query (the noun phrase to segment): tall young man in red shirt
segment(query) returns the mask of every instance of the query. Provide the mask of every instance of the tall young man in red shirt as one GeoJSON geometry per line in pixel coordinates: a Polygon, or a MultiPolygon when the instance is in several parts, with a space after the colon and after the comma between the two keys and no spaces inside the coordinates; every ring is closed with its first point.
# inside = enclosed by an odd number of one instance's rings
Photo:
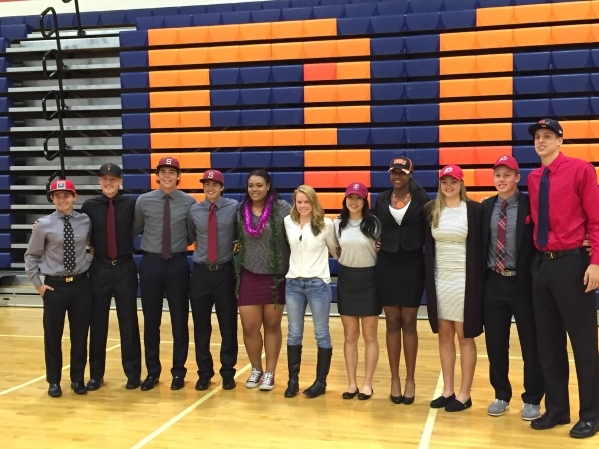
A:
{"type": "Polygon", "coordinates": [[[543,119],[529,127],[529,132],[534,138],[535,149],[543,165],[529,174],[528,183],[532,219],[535,225],[534,236],[538,252],[533,261],[533,294],[539,351],[546,389],[546,413],[532,422],[531,427],[539,431],[570,423],[568,385],[569,371],[566,334],[570,337],[577,373],[580,403],[579,422],[570,430],[570,437],[587,438],[595,435],[599,427],[599,365],[597,315],[595,291],[599,286],[599,192],[595,168],[586,161],[565,156],[559,151],[563,141],[563,129],[557,120],[543,119]],[[583,246],[587,231],[592,251],[591,257],[583,246]]]}

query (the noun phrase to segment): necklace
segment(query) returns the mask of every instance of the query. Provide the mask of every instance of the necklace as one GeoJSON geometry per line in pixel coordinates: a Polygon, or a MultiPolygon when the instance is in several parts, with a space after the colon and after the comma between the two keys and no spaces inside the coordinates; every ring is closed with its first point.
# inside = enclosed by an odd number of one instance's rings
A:
{"type": "Polygon", "coordinates": [[[397,209],[401,209],[405,207],[410,200],[411,196],[409,191],[401,201],[396,197],[395,193],[393,193],[392,198],[394,202],[397,209]]]}

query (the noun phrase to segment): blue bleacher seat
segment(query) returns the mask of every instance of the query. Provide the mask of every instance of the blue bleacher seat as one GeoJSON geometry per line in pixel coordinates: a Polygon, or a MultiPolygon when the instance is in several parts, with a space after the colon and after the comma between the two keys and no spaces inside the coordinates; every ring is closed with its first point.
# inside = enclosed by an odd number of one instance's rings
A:
{"type": "Polygon", "coordinates": [[[4,195],[0,195],[0,210],[9,210],[13,201],[13,200],[10,194],[2,194],[4,195]]]}
{"type": "Polygon", "coordinates": [[[263,67],[244,67],[240,68],[240,73],[241,83],[246,84],[268,84],[271,78],[271,70],[272,70],[270,66],[265,66],[263,67]]]}
{"type": "Polygon", "coordinates": [[[146,30],[137,31],[135,30],[128,30],[119,32],[119,41],[121,47],[148,47],[148,34],[146,30]]]}
{"type": "Polygon", "coordinates": [[[0,233],[0,248],[5,249],[10,249],[12,241],[11,234],[9,233],[0,233]]]}
{"type": "Polygon", "coordinates": [[[90,27],[102,25],[101,16],[101,12],[81,12],[80,15],[81,25],[84,27],[90,27]]]}
{"type": "Polygon", "coordinates": [[[137,30],[145,30],[163,28],[165,25],[164,17],[160,16],[153,16],[149,17],[141,17],[136,20],[136,26],[137,30]]]}
{"type": "Polygon", "coordinates": [[[551,99],[551,107],[555,116],[562,118],[566,118],[570,116],[585,116],[591,114],[590,103],[590,97],[581,97],[579,98],[557,98],[551,99]]]}
{"type": "Polygon", "coordinates": [[[410,2],[406,0],[393,0],[395,1],[380,2],[376,5],[380,16],[391,15],[403,15],[409,12],[410,2]]]}
{"type": "Polygon", "coordinates": [[[222,20],[223,24],[242,24],[249,23],[251,15],[249,11],[240,11],[238,12],[230,12],[222,13],[222,20]]]}
{"type": "Polygon", "coordinates": [[[152,15],[155,16],[171,16],[176,15],[180,13],[178,7],[161,7],[157,8],[152,8],[152,15]]]}
{"type": "Polygon", "coordinates": [[[294,189],[298,186],[304,183],[304,172],[276,172],[271,174],[272,182],[277,188],[286,189],[294,189]]]}
{"type": "Polygon", "coordinates": [[[148,113],[124,113],[121,120],[122,122],[122,128],[125,130],[146,130],[150,128],[150,118],[148,113]]]}
{"type": "Polygon", "coordinates": [[[406,111],[406,115],[407,121],[413,122],[416,121],[439,121],[439,104],[409,104],[405,106],[406,111]]]}
{"type": "Polygon", "coordinates": [[[121,101],[122,109],[150,109],[149,93],[123,93],[121,96],[121,101]]]}
{"type": "Polygon", "coordinates": [[[332,276],[336,276],[338,273],[339,269],[339,265],[338,261],[333,258],[329,258],[329,267],[330,273],[332,276]]]}
{"type": "Polygon", "coordinates": [[[467,28],[471,28],[476,27],[476,11],[474,8],[470,10],[456,11],[446,11],[440,13],[440,19],[444,29],[467,28]]]}
{"type": "Polygon", "coordinates": [[[11,268],[12,261],[13,257],[10,253],[0,253],[0,267],[7,269],[11,268]]]}
{"type": "Polygon", "coordinates": [[[405,87],[406,89],[406,98],[410,99],[439,98],[439,81],[423,81],[421,82],[414,82],[406,83],[405,87]]]}
{"type": "Polygon", "coordinates": [[[272,157],[273,151],[265,151],[263,152],[241,152],[241,157],[240,164],[239,168],[246,169],[262,168],[271,166],[272,157]]]}
{"type": "Polygon", "coordinates": [[[122,154],[122,168],[125,170],[146,170],[151,168],[151,159],[150,154],[122,154]]]}
{"type": "Polygon", "coordinates": [[[478,0],[479,6],[479,7],[483,8],[484,7],[496,7],[509,6],[513,5],[512,0],[478,0]]]}
{"type": "Polygon", "coordinates": [[[231,169],[239,168],[242,154],[241,152],[225,152],[213,151],[210,155],[210,167],[216,169],[220,170],[231,169]]]}
{"type": "Polygon", "coordinates": [[[540,159],[535,150],[533,145],[522,145],[518,146],[512,146],[512,154],[517,160],[521,164],[528,164],[539,163],[540,159]]]}
{"type": "Polygon", "coordinates": [[[272,118],[272,124],[276,126],[281,126],[300,125],[304,123],[304,108],[285,108],[283,109],[273,109],[272,118]]]}
{"type": "Polygon", "coordinates": [[[440,44],[439,35],[423,35],[419,36],[409,36],[405,38],[405,53],[409,54],[422,53],[434,53],[440,51],[440,44]]]}
{"type": "Polygon", "coordinates": [[[405,61],[372,61],[370,69],[371,73],[371,78],[398,78],[404,76],[405,66],[405,61]]]}
{"type": "Polygon", "coordinates": [[[269,126],[272,122],[272,109],[253,109],[249,110],[241,110],[241,117],[240,126],[269,126]]]}
{"type": "Polygon", "coordinates": [[[321,5],[320,0],[291,0],[289,5],[288,8],[311,7],[317,6],[321,5]]]}
{"type": "Polygon", "coordinates": [[[552,116],[551,104],[549,99],[534,99],[530,100],[513,100],[513,117],[517,118],[518,117],[534,118],[552,116]]]}
{"type": "Polygon", "coordinates": [[[192,16],[193,26],[209,26],[222,24],[222,13],[205,13],[203,14],[193,14],[192,16]]]}
{"type": "Polygon", "coordinates": [[[9,17],[0,17],[0,25],[4,26],[5,25],[20,25],[25,23],[24,17],[22,16],[11,16],[9,17]]]}
{"type": "Polygon", "coordinates": [[[371,17],[370,22],[370,26],[373,32],[378,34],[385,33],[398,33],[404,31],[405,23],[405,15],[384,15],[386,16],[375,17],[371,17]]]}
{"type": "Polygon", "coordinates": [[[176,28],[189,27],[193,25],[193,20],[191,14],[179,14],[181,15],[167,16],[164,17],[164,24],[165,28],[176,28]]]}
{"type": "Polygon", "coordinates": [[[233,12],[234,4],[232,3],[214,3],[216,4],[211,4],[206,6],[206,13],[224,13],[233,12]]]}
{"type": "Polygon", "coordinates": [[[144,8],[142,9],[138,9],[126,10],[126,22],[124,23],[130,24],[134,24],[136,23],[136,19],[142,17],[148,17],[152,16],[152,9],[150,8],[144,8]]]}
{"type": "Polygon", "coordinates": [[[372,143],[370,128],[342,128],[338,130],[338,137],[337,141],[338,145],[364,145],[372,143]]]}
{"type": "Polygon", "coordinates": [[[0,57],[0,73],[2,73],[6,72],[8,67],[9,67],[9,64],[7,59],[3,57],[0,57]]]}
{"type": "Polygon", "coordinates": [[[405,38],[401,37],[388,37],[386,38],[374,38],[370,40],[371,55],[375,56],[386,55],[398,55],[404,53],[405,49],[405,38]]]}
{"type": "Polygon", "coordinates": [[[439,76],[439,58],[428,58],[426,59],[414,59],[405,61],[405,73],[407,77],[414,77],[439,76]]]}
{"type": "Polygon", "coordinates": [[[20,24],[18,25],[2,25],[0,28],[0,36],[8,39],[12,41],[12,40],[23,39],[27,38],[27,35],[32,31],[32,27],[25,24],[20,24]]]}
{"type": "Polygon", "coordinates": [[[150,134],[122,134],[122,145],[124,150],[149,150],[151,146],[150,134]]]}
{"type": "Polygon", "coordinates": [[[439,182],[438,179],[438,170],[418,170],[413,173],[414,178],[422,187],[427,188],[437,188],[439,182]]]}
{"type": "Polygon", "coordinates": [[[446,11],[460,11],[465,12],[462,10],[475,10],[478,6],[478,0],[445,0],[444,3],[444,7],[446,11]]]}
{"type": "Polygon", "coordinates": [[[591,114],[595,116],[599,114],[599,98],[597,97],[591,97],[589,98],[590,102],[590,106],[591,114]]]}
{"type": "Polygon", "coordinates": [[[129,51],[125,52],[120,52],[120,64],[122,68],[137,67],[144,67],[148,66],[148,51],[129,51]]]}
{"type": "Polygon", "coordinates": [[[7,92],[10,87],[11,87],[12,83],[8,78],[1,77],[0,80],[0,92],[7,92]]]}
{"type": "Polygon", "coordinates": [[[340,19],[346,17],[345,14],[344,5],[327,5],[325,6],[317,6],[312,8],[312,12],[315,19],[324,19],[331,18],[340,19]]]}
{"type": "Polygon", "coordinates": [[[149,190],[151,187],[151,177],[147,174],[129,174],[125,173],[122,178],[123,180],[123,188],[129,190],[149,190]]]}
{"type": "Polygon", "coordinates": [[[300,8],[295,8],[283,9],[281,10],[282,16],[282,20],[287,21],[307,20],[313,18],[312,9],[311,7],[302,7],[300,8]]]}
{"type": "Polygon", "coordinates": [[[513,90],[515,95],[536,94],[548,93],[552,92],[551,78],[548,74],[543,76],[517,77],[513,77],[513,90]]]}
{"type": "Polygon", "coordinates": [[[346,4],[344,8],[346,17],[350,18],[359,17],[363,18],[378,15],[377,4],[375,3],[361,3],[357,4],[346,4]]]}
{"type": "Polygon", "coordinates": [[[300,87],[282,87],[272,88],[272,92],[271,101],[274,104],[294,104],[303,103],[304,95],[304,91],[303,87],[299,86],[300,87]]]}
{"type": "Polygon", "coordinates": [[[270,103],[271,93],[271,88],[255,88],[253,89],[241,89],[240,94],[241,104],[248,105],[265,105],[270,103]]]}
{"type": "Polygon", "coordinates": [[[253,2],[235,3],[234,2],[233,7],[234,11],[248,11],[259,10],[263,8],[263,2],[259,1],[251,1],[253,2]]]}
{"type": "Polygon", "coordinates": [[[287,65],[283,66],[272,66],[272,78],[275,83],[286,83],[303,81],[303,65],[287,65]]]}
{"type": "Polygon", "coordinates": [[[0,229],[10,229],[13,222],[13,216],[10,214],[0,214],[0,229]]]}
{"type": "Polygon", "coordinates": [[[405,143],[405,133],[403,127],[383,127],[379,128],[371,128],[371,139],[373,144],[396,144],[405,143]]]}
{"type": "Polygon", "coordinates": [[[12,118],[8,117],[0,117],[0,132],[9,132],[12,126],[13,126],[13,122],[12,118]]]}
{"type": "Polygon", "coordinates": [[[576,68],[593,67],[594,65],[591,56],[591,49],[583,49],[581,50],[551,51],[552,61],[555,69],[565,69],[576,68]]]}
{"type": "Polygon", "coordinates": [[[416,127],[406,127],[405,132],[406,140],[408,144],[426,143],[437,143],[439,139],[439,130],[438,126],[420,126],[416,127]]]}
{"type": "Polygon", "coordinates": [[[360,35],[372,33],[373,31],[371,27],[371,20],[367,16],[362,18],[345,18],[337,20],[337,34],[341,36],[342,35],[360,35]]]}
{"type": "Polygon", "coordinates": [[[238,126],[240,122],[240,110],[214,111],[213,109],[210,113],[210,122],[212,127],[227,127],[238,126]]]}
{"type": "Polygon", "coordinates": [[[590,76],[591,90],[594,91],[599,91],[599,73],[591,73],[590,76]]]}
{"type": "Polygon", "coordinates": [[[272,156],[271,167],[296,168],[300,168],[304,167],[304,153],[303,149],[292,151],[282,151],[278,150],[273,152],[272,156]]]}
{"type": "Polygon", "coordinates": [[[371,123],[381,123],[398,122],[405,121],[405,105],[390,105],[380,106],[373,105],[371,108],[371,123]]]}
{"type": "Polygon", "coordinates": [[[375,101],[386,100],[400,100],[405,99],[405,83],[386,83],[382,84],[371,84],[371,100],[375,101]]]}
{"type": "Polygon", "coordinates": [[[551,65],[551,52],[536,52],[534,53],[526,53],[514,54],[514,71],[529,71],[546,70],[550,69],[551,65]]]}
{"type": "Polygon", "coordinates": [[[13,143],[11,138],[8,136],[0,136],[0,152],[9,152],[11,147],[13,143]]]}
{"type": "Polygon", "coordinates": [[[246,179],[247,175],[240,173],[224,173],[223,175],[225,180],[225,184],[228,189],[243,189],[247,187],[246,179]]]}
{"type": "Polygon", "coordinates": [[[8,155],[4,155],[0,156],[0,171],[4,172],[9,171],[12,164],[12,157],[8,155]]]}
{"type": "Polygon", "coordinates": [[[210,85],[222,85],[235,84],[240,83],[240,75],[239,77],[240,69],[238,68],[211,68],[209,71],[210,85]]]}
{"type": "Polygon", "coordinates": [[[418,149],[397,149],[371,150],[371,166],[376,167],[388,167],[391,159],[402,156],[410,158],[416,167],[439,165],[439,152],[438,148],[420,148],[418,149]]]}
{"type": "Polygon", "coordinates": [[[591,89],[590,74],[586,73],[581,74],[577,74],[555,75],[551,76],[551,81],[554,91],[558,93],[577,92],[587,92],[591,89]]]}
{"type": "Polygon", "coordinates": [[[291,1],[289,0],[268,0],[268,1],[264,3],[264,9],[276,8],[281,9],[286,8],[290,8],[291,6],[291,1]]]}
{"type": "Polygon", "coordinates": [[[409,2],[412,13],[417,14],[419,13],[436,12],[445,10],[444,4],[444,0],[429,0],[423,1],[413,0],[409,2]]]}
{"type": "Polygon", "coordinates": [[[180,14],[188,14],[193,15],[206,13],[206,6],[204,5],[194,5],[190,6],[183,6],[179,7],[179,10],[180,14]]]}
{"type": "Polygon", "coordinates": [[[443,24],[440,18],[440,12],[428,12],[430,13],[414,14],[407,14],[405,18],[405,27],[407,31],[422,31],[439,29],[443,29],[443,24]]]}
{"type": "Polygon", "coordinates": [[[281,19],[281,9],[269,9],[267,10],[255,10],[251,12],[251,18],[252,22],[256,23],[277,22],[281,19]]]}
{"type": "Polygon", "coordinates": [[[211,106],[231,106],[240,104],[240,89],[230,89],[228,90],[210,90],[210,102],[211,106]]]}
{"type": "Polygon", "coordinates": [[[121,74],[120,78],[121,82],[121,88],[126,89],[149,88],[149,72],[127,72],[121,74]]]}
{"type": "MultiPolygon", "coordinates": [[[[532,138],[528,132],[528,127],[532,123],[529,122],[525,123],[516,123],[512,124],[512,139],[516,141],[532,141],[532,138]]],[[[543,117],[548,114],[537,115],[534,117],[543,117]]]]}

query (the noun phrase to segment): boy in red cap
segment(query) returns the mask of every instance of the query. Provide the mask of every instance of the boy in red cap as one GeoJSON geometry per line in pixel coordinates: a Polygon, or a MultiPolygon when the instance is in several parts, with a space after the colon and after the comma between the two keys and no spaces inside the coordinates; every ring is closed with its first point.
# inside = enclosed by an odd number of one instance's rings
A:
{"type": "Polygon", "coordinates": [[[58,180],[51,184],[49,192],[57,211],[47,216],[40,218],[31,235],[25,255],[25,271],[44,300],[43,324],[44,328],[44,343],[47,381],[49,385],[48,396],[59,398],[62,394],[60,383],[63,363],[61,343],[64,327],[65,313],[68,313],[71,345],[71,358],[70,369],[71,387],[76,394],[86,394],[87,390],[84,383],[84,373],[87,360],[87,338],[92,305],[91,296],[91,284],[88,276],[87,243],[90,237],[91,223],[88,216],[72,209],[77,196],[74,184],[68,180],[58,180]],[[45,276],[44,281],[40,280],[40,273],[45,276]]]}
{"type": "Polygon", "coordinates": [[[502,416],[508,408],[513,393],[508,375],[509,367],[509,347],[511,320],[515,317],[524,365],[524,383],[525,391],[522,395],[524,406],[521,413],[522,419],[529,421],[540,417],[540,404],[544,391],[544,382],[539,361],[532,296],[532,281],[530,273],[532,258],[535,252],[529,198],[517,190],[520,176],[518,163],[514,157],[506,155],[499,157],[494,166],[494,184],[499,194],[483,200],[482,243],[485,288],[483,302],[485,337],[490,368],[490,380],[495,392],[495,400],[488,408],[489,416],[502,416]]]}

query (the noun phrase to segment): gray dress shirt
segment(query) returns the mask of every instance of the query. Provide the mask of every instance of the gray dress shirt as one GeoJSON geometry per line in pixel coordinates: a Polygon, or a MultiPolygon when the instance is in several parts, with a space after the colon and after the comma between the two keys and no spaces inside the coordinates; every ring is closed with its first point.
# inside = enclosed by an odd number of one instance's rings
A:
{"type": "Polygon", "coordinates": [[[46,275],[61,277],[71,276],[83,273],[88,270],[90,263],[86,258],[87,243],[91,234],[91,220],[87,215],[72,210],[70,214],[70,222],[73,229],[75,244],[76,267],[74,273],[69,273],[64,266],[64,213],[57,210],[51,214],[39,219],[37,224],[31,235],[25,255],[25,270],[37,290],[42,284],[40,277],[40,272],[46,275]]]}
{"type": "MultiPolygon", "coordinates": [[[[505,269],[512,270],[516,270],[516,228],[519,192],[519,190],[506,200],[508,204],[506,209],[507,217],[506,240],[505,269]]],[[[490,230],[491,234],[489,244],[487,268],[495,269],[497,261],[497,253],[496,249],[497,237],[497,229],[499,220],[499,216],[503,199],[498,196],[493,209],[491,217],[490,230]]]]}
{"type": "MultiPolygon", "coordinates": [[[[162,242],[164,207],[166,194],[163,190],[158,189],[141,195],[137,200],[135,207],[135,216],[133,226],[133,233],[135,237],[143,230],[141,249],[147,252],[162,253],[162,242]]],[[[174,253],[187,251],[187,246],[195,241],[188,233],[187,218],[191,206],[195,203],[195,199],[190,195],[177,189],[170,193],[170,217],[171,239],[171,252],[174,253]]]]}
{"type": "MultiPolygon", "coordinates": [[[[219,197],[215,203],[215,211],[217,226],[217,260],[213,263],[220,264],[225,263],[231,260],[233,256],[233,242],[236,237],[236,224],[237,210],[239,203],[235,200],[227,198],[219,197]]],[[[210,205],[210,201],[205,200],[193,205],[189,212],[188,220],[189,234],[195,238],[197,242],[197,246],[193,254],[193,260],[197,263],[208,263],[207,255],[208,251],[208,222],[210,205]]]]}

